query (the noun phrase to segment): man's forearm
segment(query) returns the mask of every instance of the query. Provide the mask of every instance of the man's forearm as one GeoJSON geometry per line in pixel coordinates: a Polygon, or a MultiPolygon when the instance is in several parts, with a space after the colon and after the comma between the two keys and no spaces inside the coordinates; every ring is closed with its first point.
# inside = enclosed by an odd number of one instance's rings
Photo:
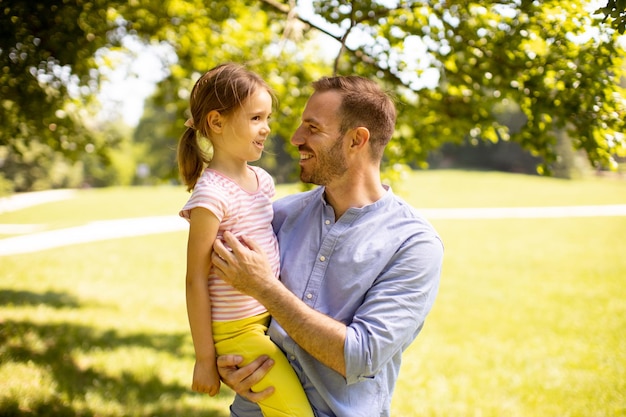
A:
{"type": "Polygon", "coordinates": [[[272,316],[298,345],[318,360],[345,377],[346,371],[344,352],[344,347],[346,336],[346,326],[342,323],[335,320],[309,307],[296,296],[279,281],[266,281],[268,285],[257,295],[258,299],[268,310],[272,316]]]}
{"type": "Polygon", "coordinates": [[[238,290],[255,298],[264,305],[272,316],[298,345],[318,360],[345,377],[346,371],[344,348],[347,330],[345,325],[309,307],[297,297],[276,278],[262,250],[254,241],[241,237],[242,243],[231,232],[225,232],[223,238],[232,250],[228,250],[222,241],[217,239],[214,244],[214,251],[211,259],[217,273],[238,290]]]}

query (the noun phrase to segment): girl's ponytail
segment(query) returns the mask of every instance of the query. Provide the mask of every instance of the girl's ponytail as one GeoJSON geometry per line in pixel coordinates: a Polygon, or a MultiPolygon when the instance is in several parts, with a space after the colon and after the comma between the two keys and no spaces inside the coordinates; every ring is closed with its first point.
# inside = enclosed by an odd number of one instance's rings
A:
{"type": "Polygon", "coordinates": [[[201,147],[197,137],[198,131],[191,127],[187,127],[179,141],[177,152],[178,166],[183,183],[187,186],[187,191],[192,191],[203,170],[210,160],[207,154],[201,147]]]}

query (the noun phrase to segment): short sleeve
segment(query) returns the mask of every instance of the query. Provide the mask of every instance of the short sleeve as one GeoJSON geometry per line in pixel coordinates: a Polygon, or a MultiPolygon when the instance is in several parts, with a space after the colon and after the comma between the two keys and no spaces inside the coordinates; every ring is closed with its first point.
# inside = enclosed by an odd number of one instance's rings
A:
{"type": "Polygon", "coordinates": [[[213,175],[206,170],[196,184],[189,199],[179,213],[180,216],[188,220],[190,219],[190,212],[193,208],[200,207],[207,209],[213,213],[217,218],[221,222],[225,216],[227,210],[228,192],[221,182],[221,178],[213,175]]]}
{"type": "Polygon", "coordinates": [[[254,171],[256,172],[259,183],[260,191],[269,198],[271,199],[276,195],[274,181],[270,174],[261,168],[257,167],[253,167],[254,171]]]}

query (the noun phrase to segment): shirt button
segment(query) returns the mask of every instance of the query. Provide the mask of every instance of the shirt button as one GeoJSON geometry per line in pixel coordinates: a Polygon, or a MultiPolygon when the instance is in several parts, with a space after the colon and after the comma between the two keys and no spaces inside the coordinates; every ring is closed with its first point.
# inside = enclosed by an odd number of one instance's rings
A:
{"type": "Polygon", "coordinates": [[[320,256],[319,260],[323,262],[326,260],[325,256],[320,256]]]}
{"type": "Polygon", "coordinates": [[[294,361],[296,359],[294,355],[291,355],[290,358],[291,361],[294,361]]]}
{"type": "Polygon", "coordinates": [[[312,300],[313,295],[310,293],[309,292],[306,296],[306,298],[310,300],[311,298],[312,300]]]}
{"type": "Polygon", "coordinates": [[[330,220],[325,220],[325,224],[328,225],[330,224],[330,220]]]}

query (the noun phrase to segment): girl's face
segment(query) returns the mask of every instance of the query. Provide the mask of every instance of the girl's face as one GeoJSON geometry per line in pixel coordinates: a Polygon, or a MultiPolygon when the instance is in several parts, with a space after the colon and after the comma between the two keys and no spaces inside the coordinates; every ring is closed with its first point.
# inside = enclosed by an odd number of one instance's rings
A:
{"type": "Polygon", "coordinates": [[[230,153],[233,157],[247,161],[254,161],[260,158],[264,147],[264,143],[270,132],[269,121],[272,111],[272,98],[267,90],[260,88],[244,101],[239,109],[224,119],[223,141],[222,150],[230,153]]]}

